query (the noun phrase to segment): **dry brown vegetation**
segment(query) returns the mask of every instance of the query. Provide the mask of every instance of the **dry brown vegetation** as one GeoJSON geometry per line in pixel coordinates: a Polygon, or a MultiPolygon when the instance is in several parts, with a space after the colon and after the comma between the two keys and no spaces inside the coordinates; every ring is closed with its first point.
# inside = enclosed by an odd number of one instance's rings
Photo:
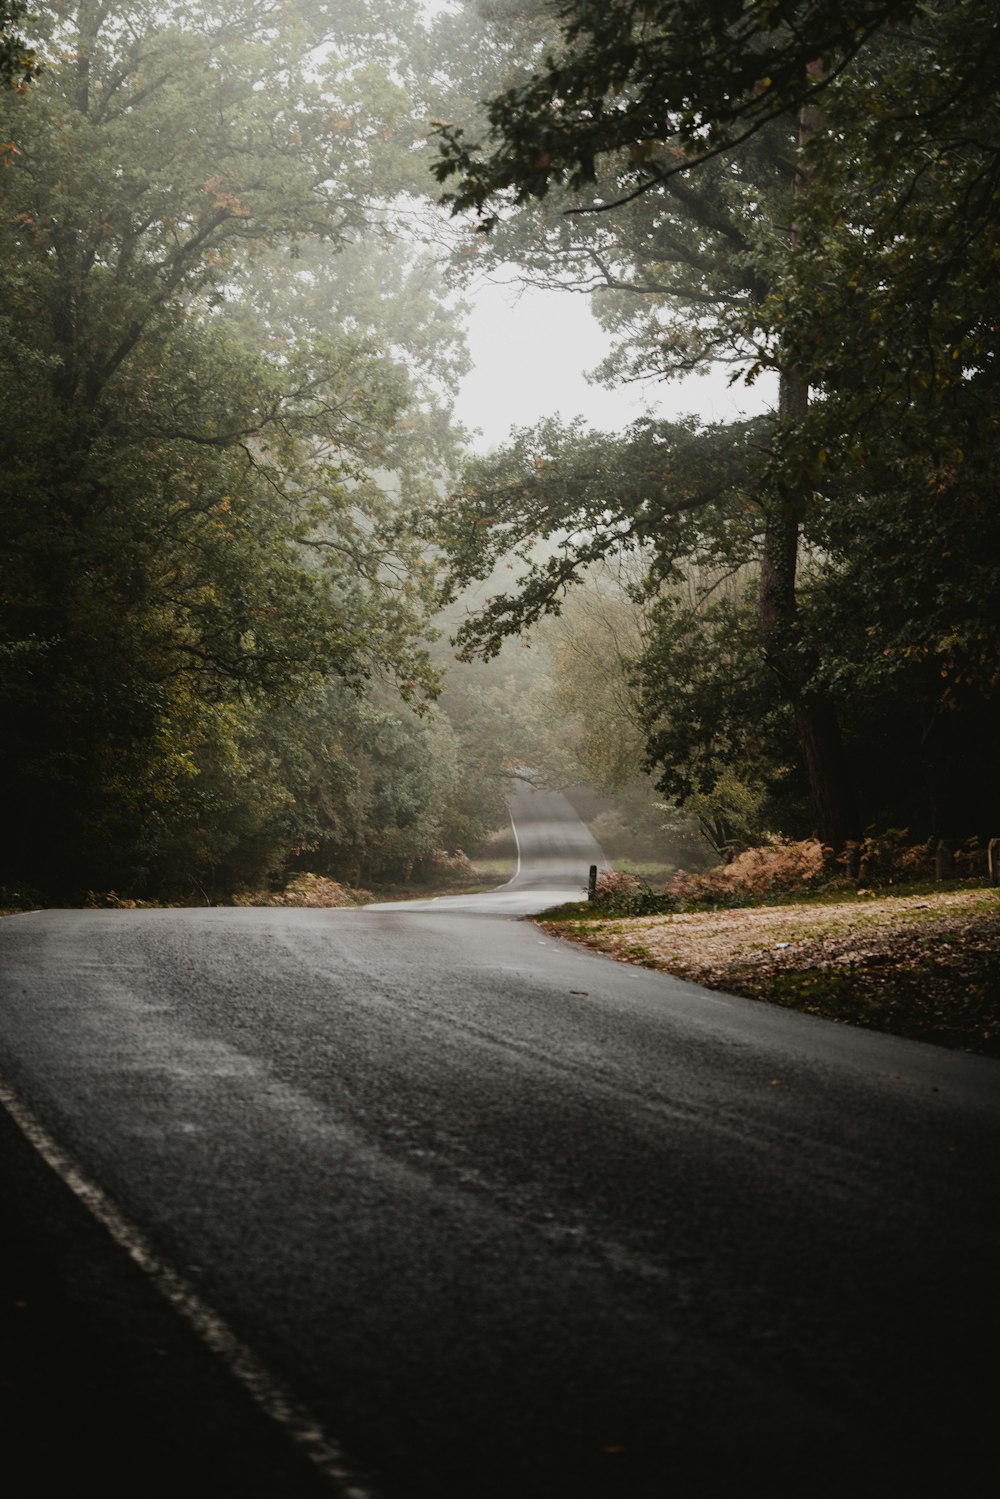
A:
{"type": "Polygon", "coordinates": [[[259,893],[237,896],[233,903],[239,905],[287,907],[300,908],[335,908],[360,906],[371,902],[376,898],[370,891],[347,887],[327,877],[309,873],[300,873],[292,878],[280,893],[259,893]]]}
{"type": "Polygon", "coordinates": [[[544,922],[547,930],[578,941],[618,959],[663,970],[711,988],[785,1005],[834,1019],[1000,1057],[1000,891],[981,887],[930,893],[887,895],[873,893],[839,901],[819,901],[622,918],[587,916],[544,922]]]}

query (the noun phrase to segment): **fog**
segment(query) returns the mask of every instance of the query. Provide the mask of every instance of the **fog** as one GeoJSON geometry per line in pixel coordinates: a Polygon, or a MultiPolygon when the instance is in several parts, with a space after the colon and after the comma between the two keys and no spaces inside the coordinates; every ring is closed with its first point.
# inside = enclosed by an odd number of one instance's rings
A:
{"type": "Polygon", "coordinates": [[[457,419],[470,431],[472,448],[483,451],[505,443],[513,427],[531,426],[545,417],[556,416],[568,421],[580,416],[597,429],[616,432],[647,412],[670,419],[693,412],[708,422],[732,421],[768,410],[775,402],[774,382],[766,377],[750,388],[741,383],[729,386],[730,371],[723,369],[674,381],[607,387],[588,381],[587,375],[606,355],[612,343],[589,310],[589,297],[575,292],[534,288],[513,280],[479,278],[463,292],[471,307],[466,327],[473,368],[463,381],[455,407],[457,419]]]}

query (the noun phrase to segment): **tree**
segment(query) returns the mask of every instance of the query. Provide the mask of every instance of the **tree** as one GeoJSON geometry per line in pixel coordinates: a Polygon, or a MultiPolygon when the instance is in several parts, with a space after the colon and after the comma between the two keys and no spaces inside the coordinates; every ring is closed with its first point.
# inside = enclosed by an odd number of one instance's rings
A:
{"type": "MultiPolygon", "coordinates": [[[[119,9],[95,1],[43,7],[38,23],[49,65],[33,89],[0,98],[15,153],[0,180],[3,203],[3,350],[0,376],[6,409],[0,549],[3,589],[2,689],[9,712],[1,764],[11,809],[5,844],[11,872],[47,889],[75,893],[88,884],[154,877],[171,849],[203,847],[210,864],[226,840],[208,827],[230,793],[210,790],[211,777],[231,783],[264,753],[253,735],[265,708],[315,689],[329,674],[359,686],[375,674],[394,676],[410,696],[434,684],[419,636],[430,585],[418,554],[398,526],[398,489],[431,484],[446,458],[444,419],[417,347],[405,353],[336,300],[337,254],[370,233],[388,245],[395,199],[416,181],[419,125],[395,72],[403,47],[388,7],[261,3],[119,9]],[[321,309],[310,324],[307,296],[321,309]]],[[[440,295],[429,283],[422,301],[411,283],[409,329],[445,317],[440,295]]],[[[453,336],[443,320],[431,346],[443,351],[453,336]]]]}
{"type": "MultiPolygon", "coordinates": [[[[910,805],[930,799],[930,831],[946,839],[988,833],[999,806],[981,749],[996,733],[998,625],[994,603],[998,549],[990,498],[996,489],[997,343],[989,289],[996,286],[1000,219],[997,82],[994,7],[971,3],[923,6],[904,25],[881,35],[823,95],[824,122],[806,148],[812,190],[800,201],[795,246],[772,318],[788,359],[806,371],[816,396],[796,431],[784,433],[775,463],[827,502],[814,508],[813,535],[839,564],[837,627],[815,643],[821,675],[843,694],[848,681],[875,743],[884,742],[893,715],[907,723],[908,734],[894,738],[894,757],[914,790],[910,805]],[[849,598],[864,629],[847,628],[843,605],[849,598]],[[892,679],[897,707],[887,718],[885,688],[892,679]],[[843,644],[853,642],[854,659],[845,662],[843,644]]],[[[855,756],[871,792],[871,755],[855,756]]],[[[875,794],[900,806],[889,786],[875,794]]]]}
{"type": "Polygon", "coordinates": [[[579,778],[601,792],[619,793],[643,776],[645,739],[633,678],[636,663],[642,652],[647,623],[645,609],[618,570],[603,566],[592,570],[582,586],[568,598],[558,617],[548,621],[544,634],[552,656],[551,699],[563,721],[562,733],[568,740],[579,769],[579,778]]]}
{"type": "Polygon", "coordinates": [[[687,588],[664,592],[651,608],[644,649],[635,666],[640,720],[646,729],[646,760],[657,772],[659,789],[699,821],[703,834],[720,857],[727,857],[779,830],[802,838],[811,832],[806,778],[796,772],[796,736],[793,716],[763,658],[755,579],[745,576],[730,577],[728,588],[710,576],[692,580],[687,588]]]}
{"type": "Polygon", "coordinates": [[[488,99],[486,110],[487,145],[466,142],[467,126],[451,124],[441,128],[441,157],[435,169],[439,182],[459,181],[445,199],[458,210],[481,211],[507,189],[515,203],[543,197],[554,187],[564,186],[583,197],[580,206],[600,212],[648,192],[714,158],[734,151],[780,116],[793,117],[818,98],[883,27],[907,20],[917,10],[917,0],[713,0],[707,5],[696,0],[564,0],[550,7],[560,21],[560,39],[547,50],[539,70],[488,99]],[[619,154],[616,193],[610,198],[596,187],[601,159],[619,154]]]}
{"type": "MultiPolygon", "coordinates": [[[[670,373],[721,353],[751,372],[775,368],[781,381],[778,421],[764,440],[768,460],[749,466],[743,487],[763,518],[759,549],[762,649],[795,715],[822,839],[835,849],[857,825],[834,702],[802,604],[798,567],[803,538],[822,526],[822,506],[839,498],[824,465],[853,441],[857,462],[866,463],[873,427],[865,422],[865,373],[894,393],[882,419],[916,437],[927,402],[913,395],[914,358],[898,359],[890,334],[914,299],[913,263],[927,264],[942,243],[976,242],[983,252],[974,276],[989,278],[995,154],[971,122],[977,107],[988,120],[994,107],[990,67],[979,72],[980,45],[996,21],[978,1],[954,7],[863,4],[589,5],[559,6],[563,33],[533,77],[494,96],[487,107],[486,146],[468,146],[463,124],[444,129],[438,179],[457,182],[447,201],[483,214],[482,226],[510,249],[526,212],[541,239],[552,277],[588,290],[603,285],[619,298],[610,315],[633,343],[620,350],[608,373],[670,373]],[[930,221],[931,162],[948,189],[934,229],[930,221]],[[841,328],[849,328],[866,361],[846,369],[841,328]],[[859,287],[879,288],[868,334],[859,287]],[[856,273],[842,279],[831,251],[839,241],[856,273]],[[891,102],[865,133],[871,92],[891,102]],[[620,312],[622,294],[643,299],[653,314],[620,312]],[[909,246],[900,236],[903,205],[914,208],[909,246]],[[937,81],[929,92],[915,86],[930,60],[937,81]],[[838,303],[846,283],[856,304],[845,316],[838,303]],[[657,301],[664,297],[676,311],[664,326],[657,301]],[[874,278],[871,246],[886,246],[874,278]],[[819,101],[832,122],[820,130],[819,101]],[[958,232],[946,229],[960,207],[958,232]],[[809,406],[810,384],[823,398],[809,406]]],[[[952,319],[971,319],[979,331],[968,345],[982,364],[990,335],[968,282],[961,279],[952,319]]],[[[921,318],[939,391],[941,318],[921,318]]],[[[557,585],[573,573],[568,554],[549,580],[557,585]]],[[[970,380],[949,382],[963,406],[970,380]]],[[[676,498],[665,494],[658,510],[671,518],[676,498]]],[[[941,475],[939,457],[929,452],[926,472],[941,475]]],[[[534,580],[528,603],[546,607],[534,580]]],[[[589,531],[579,561],[594,554],[589,531]]]]}
{"type": "MultiPolygon", "coordinates": [[[[564,140],[543,177],[517,177],[506,136],[487,164],[475,162],[462,145],[462,127],[444,131],[447,149],[438,174],[447,178],[459,158],[467,174],[453,204],[483,206],[484,195],[513,182],[516,201],[546,196],[552,183],[592,189],[558,221],[547,215],[541,249],[527,256],[535,275],[542,255],[556,268],[554,277],[582,289],[601,289],[603,314],[629,339],[624,364],[629,375],[677,374],[719,357],[749,365],[762,354],[762,308],[775,287],[775,242],[788,220],[795,183],[794,135],[771,108],[736,135],[737,154],[723,155],[721,143],[694,142],[684,109],[676,106],[667,141],[632,138],[626,157],[608,133],[600,137],[609,162],[600,167],[583,123],[598,111],[594,98],[614,85],[616,129],[626,130],[618,115],[649,94],[648,78],[629,78],[629,68],[667,67],[671,57],[656,24],[637,26],[634,6],[611,7],[618,20],[609,32],[586,8],[566,23],[562,50],[547,59],[544,88],[539,74],[520,94],[512,89],[489,106],[494,137],[511,124],[505,111],[517,98],[558,133],[564,131],[567,100],[560,91],[568,76],[572,95],[582,33],[589,39],[590,92],[576,119],[580,133],[575,167],[566,166],[564,140]],[[622,309],[622,295],[645,305],[638,317],[622,309]],[[596,214],[580,219],[580,207],[593,208],[596,214]],[[609,206],[617,210],[614,220],[602,216],[609,206]]],[[[804,504],[783,485],[770,495],[757,487],[764,514],[760,577],[763,650],[795,710],[804,758],[809,768],[820,835],[831,850],[841,847],[853,830],[853,811],[835,715],[811,679],[810,665],[799,649],[794,583],[804,504]]],[[[790,367],[782,367],[781,420],[790,424],[800,420],[804,386],[790,367]]],[[[484,221],[509,256],[514,219],[484,221]]],[[[530,215],[536,244],[539,213],[530,215]]],[[[550,159],[549,141],[538,160],[550,159]]],[[[639,113],[649,126],[645,103],[639,113]]]]}
{"type": "MultiPolygon", "coordinates": [[[[39,74],[40,65],[34,49],[18,32],[28,17],[28,5],[22,0],[0,0],[0,87],[22,88],[39,74]]],[[[2,150],[9,152],[9,145],[2,150]]]]}
{"type": "MultiPolygon", "coordinates": [[[[705,429],[692,419],[685,423],[642,421],[618,437],[550,424],[520,435],[512,448],[476,462],[466,471],[466,486],[439,514],[438,534],[462,576],[482,574],[501,556],[518,558],[512,592],[492,594],[459,624],[458,637],[466,654],[494,652],[503,638],[550,614],[560,619],[545,635],[555,655],[554,675],[560,707],[588,720],[577,750],[596,784],[612,789],[618,770],[653,770],[660,790],[680,804],[699,796],[703,813],[719,780],[736,776],[752,787],[766,826],[775,827],[779,809],[802,831],[799,787],[787,788],[792,725],[762,654],[759,617],[754,621],[753,593],[764,518],[753,495],[753,467],[764,462],[761,421],[705,429]],[[578,672],[560,652],[594,649],[580,621],[597,562],[624,572],[632,621],[619,650],[578,672]],[[623,749],[636,736],[635,756],[623,749]]],[[[722,847],[747,834],[747,826],[723,828],[713,828],[722,847]]]]}

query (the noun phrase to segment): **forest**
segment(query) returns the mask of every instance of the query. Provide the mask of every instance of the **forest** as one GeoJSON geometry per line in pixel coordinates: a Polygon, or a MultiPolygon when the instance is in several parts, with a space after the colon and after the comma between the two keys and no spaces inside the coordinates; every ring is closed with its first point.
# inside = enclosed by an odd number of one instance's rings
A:
{"type": "Polygon", "coordinates": [[[505,820],[503,788],[518,767],[599,793],[612,824],[667,864],[697,867],[774,839],[818,838],[828,867],[852,873],[867,846],[918,849],[946,875],[1000,834],[1000,515],[997,504],[1000,18],[991,0],[199,0],[166,3],[0,3],[0,366],[4,411],[0,473],[0,772],[6,795],[0,879],[6,905],[110,899],[216,902],[277,890],[305,871],[354,887],[424,880],[455,866],[505,820]],[[775,409],[746,421],[647,417],[610,432],[546,416],[492,451],[478,450],[452,410],[469,358],[463,329],[471,278],[514,267],[526,283],[586,300],[609,340],[598,381],[653,390],[694,371],[723,368],[734,387],[773,381],[775,409]]]}

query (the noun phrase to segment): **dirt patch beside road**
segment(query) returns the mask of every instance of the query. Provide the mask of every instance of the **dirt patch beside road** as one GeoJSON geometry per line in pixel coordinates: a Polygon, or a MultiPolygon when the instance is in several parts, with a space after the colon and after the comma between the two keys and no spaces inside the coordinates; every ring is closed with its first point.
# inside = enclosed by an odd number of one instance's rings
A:
{"type": "Polygon", "coordinates": [[[1000,1057],[1000,892],[982,889],[877,897],[832,903],[809,902],[631,918],[569,918],[541,923],[551,933],[581,942],[621,960],[663,970],[705,986],[810,1012],[837,1020],[1000,1057]]]}

